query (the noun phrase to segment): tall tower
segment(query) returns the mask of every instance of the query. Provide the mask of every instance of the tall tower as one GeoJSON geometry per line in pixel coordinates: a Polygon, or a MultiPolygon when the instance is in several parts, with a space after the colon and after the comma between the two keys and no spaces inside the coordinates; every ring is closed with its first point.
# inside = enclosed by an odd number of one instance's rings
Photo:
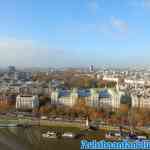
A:
{"type": "Polygon", "coordinates": [[[14,73],[16,70],[15,66],[9,66],[8,69],[9,74],[10,73],[14,73]]]}
{"type": "Polygon", "coordinates": [[[94,66],[92,64],[89,68],[89,70],[90,72],[94,72],[94,66]]]}

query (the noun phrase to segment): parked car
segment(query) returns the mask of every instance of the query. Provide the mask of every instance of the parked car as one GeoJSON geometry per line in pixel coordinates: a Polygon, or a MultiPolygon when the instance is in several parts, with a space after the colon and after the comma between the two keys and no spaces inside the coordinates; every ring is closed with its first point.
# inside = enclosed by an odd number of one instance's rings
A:
{"type": "Polygon", "coordinates": [[[19,118],[23,118],[25,116],[22,114],[18,114],[17,117],[19,118]]]}
{"type": "Polygon", "coordinates": [[[116,131],[111,131],[107,133],[106,132],[105,137],[107,139],[120,139],[121,137],[121,133],[116,131]]]}
{"type": "Polygon", "coordinates": [[[53,120],[58,121],[62,121],[63,119],[64,118],[60,118],[58,117],[53,120]]]}
{"type": "Polygon", "coordinates": [[[142,135],[138,136],[137,135],[138,140],[147,140],[147,137],[142,135]]]}
{"type": "Polygon", "coordinates": [[[47,120],[49,118],[46,116],[41,116],[42,121],[43,120],[47,120]]]}
{"type": "Polygon", "coordinates": [[[62,134],[62,138],[75,138],[75,134],[71,132],[66,133],[62,134]]]}

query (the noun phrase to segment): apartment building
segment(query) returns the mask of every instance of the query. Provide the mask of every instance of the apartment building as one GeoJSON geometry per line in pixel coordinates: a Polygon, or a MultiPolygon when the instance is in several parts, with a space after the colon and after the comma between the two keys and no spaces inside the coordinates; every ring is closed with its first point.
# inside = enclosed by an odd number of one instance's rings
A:
{"type": "Polygon", "coordinates": [[[112,108],[119,108],[120,104],[120,99],[122,94],[123,94],[122,92],[118,92],[114,90],[110,89],[84,89],[76,90],[78,89],[70,90],[60,90],[56,89],[58,90],[52,91],[51,96],[51,103],[53,104],[60,105],[64,105],[72,107],[74,104],[78,103],[78,101],[79,99],[84,101],[86,104],[86,105],[97,108],[104,107],[108,107],[108,106],[112,108]]]}
{"type": "Polygon", "coordinates": [[[28,95],[24,96],[23,94],[23,96],[19,95],[16,97],[16,109],[31,109],[38,108],[39,107],[39,103],[38,96],[32,96],[28,95]]]}

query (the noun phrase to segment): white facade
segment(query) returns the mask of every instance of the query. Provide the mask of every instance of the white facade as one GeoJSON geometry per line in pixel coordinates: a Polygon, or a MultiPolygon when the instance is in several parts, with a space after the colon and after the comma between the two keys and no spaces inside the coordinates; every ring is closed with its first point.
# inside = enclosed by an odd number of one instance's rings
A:
{"type": "MultiPolygon", "coordinates": [[[[108,93],[111,95],[108,97],[100,97],[99,95],[99,91],[101,90],[94,89],[90,89],[90,95],[88,96],[81,97],[81,99],[83,99],[87,105],[93,107],[97,108],[101,107],[110,106],[112,108],[119,108],[120,106],[120,101],[121,95],[124,93],[114,91],[110,89],[109,91],[108,89],[108,93]]],[[[80,96],[78,94],[77,90],[70,91],[70,92],[71,93],[66,96],[59,96],[59,92],[58,90],[51,92],[51,103],[53,104],[60,105],[58,104],[69,106],[71,107],[78,102],[78,98],[80,98],[80,96]]]]}
{"type": "Polygon", "coordinates": [[[96,90],[94,89],[90,89],[91,94],[88,101],[88,105],[92,107],[98,107],[99,100],[99,96],[96,90]]]}
{"type": "Polygon", "coordinates": [[[51,104],[59,104],[59,91],[57,89],[56,91],[52,91],[51,94],[51,104]]]}
{"type": "Polygon", "coordinates": [[[39,107],[39,103],[38,96],[22,96],[18,95],[16,99],[16,109],[31,109],[38,108],[39,107]]]}
{"type": "Polygon", "coordinates": [[[112,98],[112,103],[111,101],[112,108],[114,108],[118,109],[120,106],[120,104],[121,96],[124,95],[124,92],[111,90],[109,88],[109,93],[111,94],[112,98]]]}
{"type": "Polygon", "coordinates": [[[99,92],[94,90],[95,89],[91,89],[91,95],[89,101],[89,105],[92,107],[98,107],[96,108],[101,107],[110,106],[110,107],[115,109],[116,107],[116,109],[120,107],[120,102],[121,96],[125,93],[118,91],[119,92],[112,90],[114,89],[108,89],[108,92],[110,96],[106,97],[99,97],[99,92]]]}
{"type": "Polygon", "coordinates": [[[110,97],[105,98],[107,97],[103,98],[99,98],[99,100],[98,107],[103,108],[111,107],[112,109],[112,98],[110,97]]]}
{"type": "Polygon", "coordinates": [[[142,96],[138,97],[137,95],[131,95],[132,101],[132,107],[139,108],[150,108],[150,97],[146,96],[142,96]]]}
{"type": "Polygon", "coordinates": [[[117,78],[104,76],[103,79],[103,80],[116,82],[118,83],[119,79],[117,78]]]}
{"type": "Polygon", "coordinates": [[[76,104],[78,97],[78,95],[76,91],[74,89],[71,93],[66,96],[61,96],[60,97],[59,92],[57,89],[55,92],[54,90],[51,94],[51,103],[53,104],[60,105],[64,105],[72,107],[72,106],[76,104]]]}

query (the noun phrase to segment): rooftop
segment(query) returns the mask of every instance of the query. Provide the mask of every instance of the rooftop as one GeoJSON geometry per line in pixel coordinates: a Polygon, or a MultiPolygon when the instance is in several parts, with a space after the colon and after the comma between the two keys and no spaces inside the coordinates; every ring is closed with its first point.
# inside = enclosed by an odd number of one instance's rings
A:
{"type": "Polygon", "coordinates": [[[91,94],[90,90],[84,89],[80,90],[78,90],[78,95],[81,97],[87,97],[91,95],[91,94]]]}
{"type": "Polygon", "coordinates": [[[109,90],[103,90],[99,92],[99,97],[102,98],[110,98],[111,96],[108,91],[109,90]]]}

